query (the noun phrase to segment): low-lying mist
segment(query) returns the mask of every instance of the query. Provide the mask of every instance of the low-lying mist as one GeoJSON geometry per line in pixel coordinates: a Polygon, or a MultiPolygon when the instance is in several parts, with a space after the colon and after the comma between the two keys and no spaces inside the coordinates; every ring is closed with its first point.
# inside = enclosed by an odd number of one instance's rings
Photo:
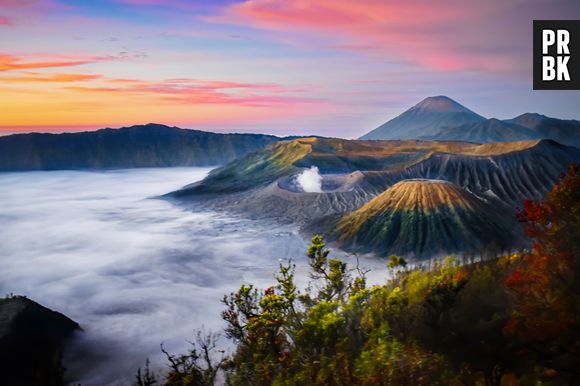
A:
{"type": "MultiPolygon", "coordinates": [[[[99,172],[60,171],[54,172],[0,173],[0,294],[22,294],[77,321],[83,328],[76,345],[66,354],[65,364],[69,381],[85,385],[130,385],[135,372],[149,357],[154,367],[162,368],[165,362],[159,346],[162,342],[168,351],[178,353],[186,350],[196,328],[218,331],[223,327],[220,317],[222,296],[248,282],[265,287],[271,285],[280,261],[293,258],[298,266],[297,278],[301,283],[307,283],[305,251],[307,244],[295,228],[233,217],[222,213],[185,209],[163,200],[149,198],[165,193],[202,178],[210,171],[206,168],[176,168],[172,169],[145,169],[99,172]]],[[[365,265],[384,266],[382,261],[364,261],[365,265]]]]}

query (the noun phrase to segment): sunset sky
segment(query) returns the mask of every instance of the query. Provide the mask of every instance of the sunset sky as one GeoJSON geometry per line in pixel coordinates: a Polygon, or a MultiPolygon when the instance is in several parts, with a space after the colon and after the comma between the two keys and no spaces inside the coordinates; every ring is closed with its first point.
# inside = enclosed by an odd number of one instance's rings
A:
{"type": "Polygon", "coordinates": [[[527,111],[563,118],[580,119],[580,91],[532,91],[532,19],[580,19],[580,1],[513,0],[466,1],[306,0],[234,0],[0,0],[0,133],[39,131],[74,131],[154,122],[215,131],[329,135],[353,138],[372,129],[429,95],[447,95],[487,117],[509,118],[527,111]]]}

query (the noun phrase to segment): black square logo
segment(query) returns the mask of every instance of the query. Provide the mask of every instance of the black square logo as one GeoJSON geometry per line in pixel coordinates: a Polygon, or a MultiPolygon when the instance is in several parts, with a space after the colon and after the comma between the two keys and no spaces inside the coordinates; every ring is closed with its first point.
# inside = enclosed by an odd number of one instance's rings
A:
{"type": "Polygon", "coordinates": [[[580,90],[580,20],[533,20],[533,89],[538,90],[580,90]]]}

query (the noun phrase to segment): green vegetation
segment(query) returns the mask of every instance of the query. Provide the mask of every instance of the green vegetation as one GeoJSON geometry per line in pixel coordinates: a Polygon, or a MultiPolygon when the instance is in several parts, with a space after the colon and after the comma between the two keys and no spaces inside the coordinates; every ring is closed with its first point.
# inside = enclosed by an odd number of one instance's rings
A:
{"type": "Polygon", "coordinates": [[[580,323],[578,316],[580,293],[577,280],[580,260],[580,167],[574,165],[542,203],[527,202],[519,219],[528,225],[528,234],[536,240],[531,251],[462,266],[452,256],[427,268],[420,266],[411,267],[400,257],[392,256],[387,263],[393,277],[384,285],[368,286],[364,271],[358,268],[350,269],[342,260],[330,258],[322,237],[315,236],[308,251],[312,282],[309,288],[302,292],[295,285],[293,263],[281,264],[275,286],[262,290],[248,284],[224,297],[223,319],[227,322],[226,335],[236,343],[235,351],[228,358],[214,359],[215,338],[200,335],[190,354],[177,358],[167,354],[172,367],[165,381],[165,385],[210,385],[220,368],[230,385],[483,385],[572,385],[580,376],[580,323]]]}
{"type": "Polygon", "coordinates": [[[292,174],[298,170],[294,163],[311,152],[311,140],[307,139],[289,141],[282,141],[269,145],[264,150],[252,153],[236,160],[220,168],[213,170],[202,182],[173,193],[177,196],[184,196],[193,192],[202,194],[211,193],[229,193],[242,191],[267,184],[283,176],[292,174]]]}

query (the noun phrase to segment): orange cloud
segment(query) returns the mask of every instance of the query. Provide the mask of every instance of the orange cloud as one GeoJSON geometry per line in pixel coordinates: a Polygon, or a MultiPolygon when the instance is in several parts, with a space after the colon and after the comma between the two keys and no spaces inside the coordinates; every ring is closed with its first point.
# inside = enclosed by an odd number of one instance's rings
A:
{"type": "Polygon", "coordinates": [[[124,50],[116,55],[94,56],[57,55],[46,55],[30,54],[18,56],[5,53],[0,53],[0,71],[12,71],[32,69],[71,67],[106,61],[111,61],[137,59],[141,59],[147,56],[145,53],[136,51],[129,52],[124,50]]]}
{"type": "Polygon", "coordinates": [[[304,89],[287,87],[278,84],[266,83],[246,83],[227,81],[206,81],[183,78],[181,79],[172,79],[156,82],[152,82],[129,79],[111,79],[106,81],[112,86],[98,87],[74,86],[65,88],[70,91],[90,93],[124,94],[138,96],[155,96],[164,101],[183,104],[222,104],[242,106],[263,107],[267,106],[284,105],[322,103],[321,99],[284,95],[279,95],[298,92],[304,89]]]}
{"type": "Polygon", "coordinates": [[[8,54],[4,54],[0,53],[0,71],[7,71],[31,69],[48,68],[69,67],[92,63],[103,60],[102,58],[88,57],[69,57],[61,59],[44,59],[29,61],[24,61],[23,58],[8,54]]]}
{"type": "Polygon", "coordinates": [[[0,82],[28,83],[26,82],[49,82],[62,83],[71,82],[88,81],[98,79],[102,77],[101,75],[91,74],[60,73],[56,74],[25,73],[27,75],[20,76],[4,77],[0,77],[0,82]]]}

